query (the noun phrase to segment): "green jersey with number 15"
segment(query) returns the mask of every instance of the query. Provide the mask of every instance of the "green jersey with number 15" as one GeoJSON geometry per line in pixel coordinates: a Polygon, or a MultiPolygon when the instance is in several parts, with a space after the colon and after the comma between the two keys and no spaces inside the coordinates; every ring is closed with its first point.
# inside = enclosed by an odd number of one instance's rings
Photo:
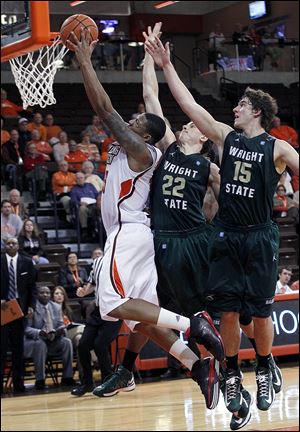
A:
{"type": "Polygon", "coordinates": [[[218,219],[219,221],[232,226],[245,226],[262,224],[270,222],[272,217],[273,203],[273,196],[280,177],[275,168],[274,161],[274,148],[275,138],[265,133],[263,133],[253,138],[247,138],[243,135],[233,131],[227,135],[224,145],[223,154],[220,172],[221,178],[221,185],[219,199],[219,208],[218,219]]]}

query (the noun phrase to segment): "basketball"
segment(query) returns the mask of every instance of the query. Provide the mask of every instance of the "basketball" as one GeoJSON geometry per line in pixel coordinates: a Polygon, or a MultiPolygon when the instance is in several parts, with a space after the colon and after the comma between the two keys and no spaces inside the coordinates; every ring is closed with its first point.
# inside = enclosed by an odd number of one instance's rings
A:
{"type": "Polygon", "coordinates": [[[70,37],[72,30],[80,41],[81,35],[81,28],[85,28],[90,30],[90,35],[91,33],[92,40],[97,40],[99,32],[97,25],[93,19],[86,15],[80,14],[75,14],[66,19],[63,23],[60,30],[60,36],[63,43],[66,44],[66,42],[70,37]]]}

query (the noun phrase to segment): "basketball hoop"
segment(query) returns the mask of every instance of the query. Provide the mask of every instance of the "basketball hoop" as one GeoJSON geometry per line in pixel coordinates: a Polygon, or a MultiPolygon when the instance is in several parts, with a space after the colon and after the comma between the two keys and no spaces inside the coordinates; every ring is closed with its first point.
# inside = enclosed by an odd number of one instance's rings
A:
{"type": "Polygon", "coordinates": [[[25,110],[29,106],[39,105],[42,109],[49,105],[57,103],[53,92],[53,86],[54,78],[64,56],[68,50],[66,46],[62,44],[59,35],[56,34],[56,36],[52,44],[48,46],[43,46],[36,51],[30,52],[25,55],[13,58],[9,60],[14,78],[22,99],[23,101],[23,107],[25,110]]]}

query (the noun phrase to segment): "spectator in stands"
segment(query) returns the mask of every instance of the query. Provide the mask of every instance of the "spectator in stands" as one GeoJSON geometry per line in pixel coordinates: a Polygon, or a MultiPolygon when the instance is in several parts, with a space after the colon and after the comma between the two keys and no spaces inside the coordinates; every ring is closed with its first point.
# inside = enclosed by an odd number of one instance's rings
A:
{"type": "MultiPolygon", "coordinates": [[[[84,330],[84,324],[76,325],[70,326],[73,322],[73,315],[72,310],[69,304],[69,299],[66,291],[63,286],[56,286],[52,292],[52,300],[61,306],[64,324],[66,328],[66,336],[72,341],[73,349],[76,351],[81,337],[84,330]]],[[[80,323],[75,323],[78,324],[80,323]]]]}
{"type": "Polygon", "coordinates": [[[137,118],[140,114],[145,113],[146,113],[146,111],[145,104],[142,102],[141,101],[138,105],[137,110],[137,112],[132,114],[131,119],[133,119],[137,118]]]}
{"type": "Polygon", "coordinates": [[[299,204],[288,196],[287,197],[285,185],[279,184],[276,189],[276,192],[274,196],[273,203],[273,217],[284,217],[288,216],[292,219],[295,226],[298,227],[299,225],[299,204]]]}
{"type": "Polygon", "coordinates": [[[281,139],[286,141],[290,144],[297,150],[299,149],[298,133],[297,132],[294,128],[285,124],[281,124],[281,120],[280,117],[276,116],[273,121],[272,127],[268,133],[276,138],[281,139]]]}
{"type": "Polygon", "coordinates": [[[293,282],[291,286],[291,289],[294,291],[299,291],[299,280],[297,280],[293,282]]]}
{"type": "Polygon", "coordinates": [[[291,279],[292,275],[292,270],[287,266],[288,267],[283,267],[279,272],[279,278],[276,284],[276,289],[275,294],[283,294],[287,293],[292,292],[292,289],[288,285],[291,279]]]}
{"type": "Polygon", "coordinates": [[[65,335],[65,326],[63,322],[61,309],[60,306],[50,300],[51,296],[50,289],[46,286],[38,288],[36,307],[31,318],[29,318],[25,329],[24,352],[24,357],[32,357],[35,367],[35,376],[36,378],[35,387],[40,390],[45,388],[45,368],[46,360],[48,355],[58,355],[62,357],[63,369],[63,377],[60,384],[68,386],[74,384],[72,363],[73,359],[73,351],[72,342],[65,335]]]}
{"type": "Polygon", "coordinates": [[[219,23],[216,23],[215,26],[214,30],[211,31],[209,35],[208,61],[209,63],[209,72],[213,72],[216,69],[217,65],[217,61],[220,61],[220,59],[227,55],[226,51],[224,50],[224,46],[225,38],[223,32],[221,31],[221,27],[219,23]]]}
{"type": "Polygon", "coordinates": [[[46,264],[50,262],[45,256],[43,249],[44,242],[42,236],[41,236],[37,226],[34,222],[29,219],[25,219],[22,229],[18,237],[19,245],[19,250],[25,255],[31,258],[34,265],[39,264],[46,264]]]}
{"type": "Polygon", "coordinates": [[[98,165],[97,171],[101,177],[103,179],[105,175],[106,166],[108,155],[108,151],[111,145],[115,140],[112,136],[105,139],[102,144],[101,149],[100,161],[98,165]]]}
{"type": "Polygon", "coordinates": [[[45,164],[46,161],[43,155],[39,154],[36,149],[36,145],[30,142],[27,147],[27,153],[24,159],[24,170],[25,176],[28,180],[35,181],[36,191],[37,195],[37,199],[41,200],[45,198],[46,194],[46,184],[48,180],[48,173],[47,168],[45,164]]]}
{"type": "Polygon", "coordinates": [[[68,163],[69,165],[69,170],[72,172],[76,172],[81,170],[82,166],[82,162],[86,161],[88,158],[86,154],[79,149],[77,148],[77,144],[75,140],[70,140],[69,143],[69,153],[66,154],[64,158],[68,163]]]}
{"type": "Polygon", "coordinates": [[[90,161],[85,161],[82,165],[82,170],[85,175],[85,183],[89,183],[93,185],[99,194],[103,189],[104,183],[101,179],[97,174],[93,174],[94,170],[94,166],[92,162],[90,161]]]}
{"type": "Polygon", "coordinates": [[[23,223],[20,217],[12,213],[12,206],[9,200],[4,199],[1,203],[1,248],[5,247],[5,242],[8,238],[13,237],[17,237],[22,229],[23,223]]]}
{"type": "Polygon", "coordinates": [[[1,116],[6,117],[18,117],[21,112],[23,111],[23,107],[16,104],[7,99],[7,92],[3,89],[1,89],[1,116]]]}
{"type": "Polygon", "coordinates": [[[244,31],[242,26],[241,23],[236,23],[235,26],[235,30],[233,34],[232,35],[232,42],[236,45],[238,45],[239,51],[239,56],[248,56],[249,54],[249,36],[248,36],[246,31],[244,31]]]}
{"type": "MultiPolygon", "coordinates": [[[[89,183],[85,183],[85,174],[82,172],[76,172],[76,185],[72,189],[70,195],[72,204],[78,207],[79,211],[79,218],[82,235],[82,239],[86,240],[90,238],[88,230],[88,217],[95,221],[95,214],[96,210],[95,206],[98,193],[96,189],[93,185],[89,183]]],[[[90,230],[93,230],[92,224],[89,225],[90,230]]]]}
{"type": "Polygon", "coordinates": [[[265,45],[265,56],[269,55],[271,59],[271,66],[273,70],[277,70],[279,63],[278,65],[279,60],[282,55],[283,49],[282,45],[279,45],[279,41],[276,33],[274,29],[269,25],[263,29],[262,39],[262,43],[265,45]]]}
{"type": "Polygon", "coordinates": [[[2,149],[2,161],[5,167],[5,179],[8,183],[9,187],[17,187],[22,190],[22,179],[24,156],[25,150],[19,143],[19,134],[16,129],[12,129],[10,135],[10,140],[3,144],[2,149]]]}
{"type": "MultiPolygon", "coordinates": [[[[117,336],[121,327],[122,321],[111,322],[102,320],[100,315],[99,308],[96,299],[92,304],[86,320],[86,325],[82,337],[79,342],[78,351],[78,356],[82,369],[81,384],[72,390],[71,394],[75,396],[82,396],[86,393],[92,391],[94,387],[91,363],[91,357],[90,350],[94,349],[97,356],[101,374],[102,384],[108,375],[112,374],[112,370],[110,352],[110,344],[117,336]]],[[[79,287],[77,291],[77,296],[81,297],[89,295],[94,291],[95,285],[93,278],[93,269],[89,277],[89,281],[87,285],[83,287],[79,287]]],[[[103,252],[100,248],[93,251],[93,264],[98,265],[101,263],[103,252]]]]}
{"type": "Polygon", "coordinates": [[[251,69],[254,70],[259,71],[263,69],[264,48],[262,42],[260,33],[254,28],[256,27],[252,25],[248,27],[248,31],[247,33],[249,40],[250,54],[252,55],[254,63],[254,67],[251,69]]]}
{"type": "Polygon", "coordinates": [[[55,172],[52,177],[52,190],[55,195],[57,201],[62,204],[66,212],[66,217],[68,222],[72,221],[71,220],[70,201],[70,192],[76,182],[76,178],[74,173],[68,171],[69,166],[67,161],[63,160],[59,162],[59,171],[55,172]]]}
{"type": "Polygon", "coordinates": [[[59,138],[58,136],[59,142],[53,146],[53,155],[55,162],[59,162],[64,159],[65,155],[70,152],[69,151],[68,137],[66,132],[64,131],[63,131],[59,133],[59,138]]]}
{"type": "Polygon", "coordinates": [[[3,129],[4,125],[4,117],[1,116],[1,153],[2,151],[2,146],[5,142],[9,141],[10,137],[10,133],[7,130],[3,129]]]}
{"type": "Polygon", "coordinates": [[[42,114],[40,112],[36,112],[34,115],[33,119],[34,120],[27,125],[27,129],[30,133],[31,132],[35,129],[39,130],[41,140],[46,141],[47,137],[47,132],[46,127],[42,124],[43,118],[42,114]]]}
{"type": "Polygon", "coordinates": [[[31,131],[30,133],[27,129],[28,122],[27,118],[21,117],[18,122],[19,142],[20,148],[21,148],[25,149],[29,141],[31,141],[31,131]]]}
{"type": "Polygon", "coordinates": [[[54,118],[52,114],[51,113],[47,114],[46,113],[44,120],[44,125],[46,128],[47,133],[46,138],[47,141],[49,142],[50,139],[54,137],[58,138],[59,135],[61,131],[62,133],[62,128],[59,126],[54,124],[54,118]]]}
{"type": "Polygon", "coordinates": [[[75,298],[77,289],[79,287],[86,283],[88,278],[87,273],[84,267],[80,267],[78,264],[78,259],[76,253],[70,252],[67,257],[67,261],[66,266],[60,269],[58,276],[58,284],[64,287],[67,293],[69,298],[75,298]]]}
{"type": "Polygon", "coordinates": [[[22,202],[20,191],[16,189],[12,189],[9,194],[9,200],[11,204],[12,208],[12,212],[17,215],[23,220],[29,217],[28,211],[26,205],[22,202]]]}
{"type": "Polygon", "coordinates": [[[3,391],[3,376],[6,358],[8,351],[11,351],[12,365],[12,376],[14,393],[25,392],[24,381],[23,353],[24,347],[24,331],[26,315],[32,314],[35,301],[35,287],[36,274],[31,260],[24,256],[18,253],[19,247],[17,238],[13,237],[8,237],[5,247],[5,253],[1,254],[1,309],[4,308],[7,300],[17,299],[24,315],[24,317],[12,321],[5,325],[1,326],[1,391],[3,391]]]}
{"type": "Polygon", "coordinates": [[[50,144],[46,141],[41,140],[40,132],[38,129],[34,129],[31,133],[31,141],[29,141],[29,143],[33,143],[35,144],[37,153],[43,155],[43,156],[46,161],[50,161],[52,157],[53,149],[50,144]]]}
{"type": "Polygon", "coordinates": [[[89,134],[85,134],[82,138],[81,143],[78,144],[77,147],[79,149],[87,156],[88,160],[92,161],[93,162],[99,162],[101,158],[100,159],[100,154],[98,146],[90,141],[90,136],[89,134]]]}
{"type": "Polygon", "coordinates": [[[82,137],[87,134],[88,134],[90,138],[90,142],[95,144],[97,145],[99,149],[101,149],[101,145],[104,140],[110,135],[104,128],[104,127],[99,118],[97,115],[93,115],[92,120],[92,124],[87,126],[82,133],[82,137]]]}

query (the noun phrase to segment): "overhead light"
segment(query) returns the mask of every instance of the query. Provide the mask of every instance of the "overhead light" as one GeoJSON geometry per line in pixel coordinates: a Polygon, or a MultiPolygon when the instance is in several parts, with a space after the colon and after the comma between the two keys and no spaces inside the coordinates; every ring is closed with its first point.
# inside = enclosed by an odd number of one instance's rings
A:
{"type": "Polygon", "coordinates": [[[76,6],[80,4],[86,2],[84,1],[72,1],[71,3],[70,1],[70,6],[76,6]]]}
{"type": "Polygon", "coordinates": [[[154,5],[155,8],[158,9],[171,5],[180,1],[163,1],[165,2],[161,2],[154,5]]]}

